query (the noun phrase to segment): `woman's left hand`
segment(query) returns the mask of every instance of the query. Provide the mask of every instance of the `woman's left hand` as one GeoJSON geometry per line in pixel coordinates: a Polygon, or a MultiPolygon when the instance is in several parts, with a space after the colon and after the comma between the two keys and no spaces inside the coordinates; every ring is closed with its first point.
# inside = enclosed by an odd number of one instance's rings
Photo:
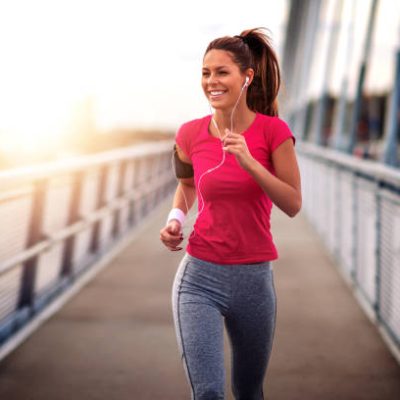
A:
{"type": "Polygon", "coordinates": [[[252,162],[254,162],[254,159],[249,150],[244,136],[230,131],[229,129],[225,129],[225,135],[223,139],[223,150],[231,154],[235,155],[238,162],[243,169],[248,170],[252,162]]]}

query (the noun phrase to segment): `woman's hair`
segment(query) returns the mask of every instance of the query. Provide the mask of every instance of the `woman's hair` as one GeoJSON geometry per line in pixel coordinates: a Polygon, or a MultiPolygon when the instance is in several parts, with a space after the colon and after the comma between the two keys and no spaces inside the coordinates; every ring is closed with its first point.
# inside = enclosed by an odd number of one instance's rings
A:
{"type": "Polygon", "coordinates": [[[233,60],[239,67],[243,73],[249,68],[254,69],[254,78],[247,90],[247,105],[251,110],[272,116],[278,116],[278,106],[277,97],[281,82],[281,78],[279,66],[276,54],[272,47],[270,37],[262,31],[266,28],[257,28],[246,30],[237,36],[227,36],[215,39],[208,46],[205,52],[205,56],[212,49],[228,51],[232,56],[233,60]]]}

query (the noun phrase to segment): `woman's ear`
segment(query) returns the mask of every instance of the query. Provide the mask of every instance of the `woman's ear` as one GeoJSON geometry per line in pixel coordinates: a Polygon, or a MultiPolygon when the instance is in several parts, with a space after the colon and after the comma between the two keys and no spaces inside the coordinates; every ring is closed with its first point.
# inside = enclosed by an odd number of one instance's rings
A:
{"type": "Polygon", "coordinates": [[[251,83],[254,77],[254,70],[252,68],[248,68],[245,73],[246,77],[245,79],[245,83],[246,87],[250,86],[251,83]]]}

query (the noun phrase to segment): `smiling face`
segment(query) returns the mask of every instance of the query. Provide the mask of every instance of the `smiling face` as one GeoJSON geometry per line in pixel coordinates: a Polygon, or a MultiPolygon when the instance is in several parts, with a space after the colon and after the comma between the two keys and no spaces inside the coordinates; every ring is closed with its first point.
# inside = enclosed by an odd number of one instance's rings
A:
{"type": "MultiPolygon", "coordinates": [[[[245,74],[241,72],[239,67],[233,60],[231,55],[228,51],[214,49],[207,52],[203,60],[202,77],[202,88],[208,100],[213,108],[223,110],[227,110],[232,109],[240,95],[245,79],[245,74]]],[[[245,91],[242,96],[242,101],[245,101],[245,91]]]]}

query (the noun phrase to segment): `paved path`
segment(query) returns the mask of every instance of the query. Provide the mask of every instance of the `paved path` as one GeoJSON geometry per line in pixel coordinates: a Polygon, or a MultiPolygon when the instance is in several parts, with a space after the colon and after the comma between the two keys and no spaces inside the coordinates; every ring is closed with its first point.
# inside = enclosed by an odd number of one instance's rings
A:
{"type": "MultiPolygon", "coordinates": [[[[122,252],[79,293],[16,350],[0,363],[0,400],[189,400],[183,369],[179,359],[173,328],[170,301],[171,286],[176,268],[182,253],[168,253],[158,241],[158,233],[169,208],[168,204],[157,212],[138,238],[122,252]]],[[[275,277],[278,296],[278,320],[275,343],[265,386],[266,398],[273,400],[400,400],[400,368],[385,346],[376,329],[368,320],[322,247],[318,238],[302,216],[291,219],[276,211],[273,218],[273,228],[281,259],[275,263],[275,277]]]]}

